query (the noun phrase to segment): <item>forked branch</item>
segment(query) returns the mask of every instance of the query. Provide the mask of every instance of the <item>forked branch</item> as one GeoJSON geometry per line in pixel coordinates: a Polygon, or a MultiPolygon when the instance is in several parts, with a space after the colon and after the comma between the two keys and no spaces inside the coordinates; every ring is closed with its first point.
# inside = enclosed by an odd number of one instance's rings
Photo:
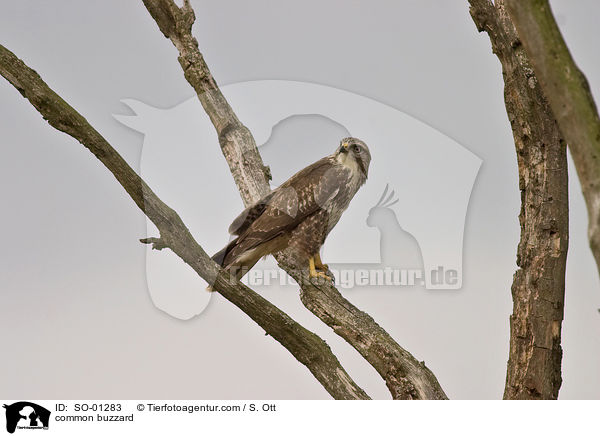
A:
{"type": "Polygon", "coordinates": [[[566,149],[552,111],[539,84],[502,0],[469,0],[473,19],[479,31],[486,31],[490,39],[493,51],[501,62],[505,86],[504,95],[506,109],[513,133],[519,173],[519,185],[521,192],[521,210],[520,215],[521,235],[517,253],[518,269],[514,276],[512,287],[513,313],[510,318],[510,346],[504,399],[556,399],[561,383],[561,327],[564,311],[565,273],[568,242],[568,193],[566,149]]]}
{"type": "MultiPolygon", "coordinates": [[[[178,58],[186,79],[194,89],[217,132],[223,154],[228,163],[245,205],[253,204],[269,192],[269,170],[264,166],[253,137],[247,128],[243,126],[220,91],[198,48],[198,42],[190,32],[195,16],[189,1],[184,1],[184,6],[180,8],[171,0],[142,0],[165,36],[170,39],[179,52],[178,58]]],[[[297,264],[291,255],[284,253],[276,256],[280,266],[301,285],[301,299],[305,306],[357,350],[378,372],[385,381],[394,399],[443,399],[447,398],[435,376],[430,370],[394,341],[392,337],[369,316],[346,300],[332,284],[317,285],[302,279],[300,272],[307,266],[297,264]]]]}
{"type": "Polygon", "coordinates": [[[537,77],[555,116],[561,131],[567,143],[577,171],[588,211],[588,237],[591,249],[596,261],[597,267],[600,273],[600,120],[596,104],[585,76],[575,63],[557,25],[547,0],[524,1],[520,0],[506,0],[507,9],[514,24],[537,77]]]}
{"type": "Polygon", "coordinates": [[[350,378],[328,346],[321,338],[303,327],[271,303],[238,281],[232,282],[209,257],[193,237],[177,213],[160,200],[144,181],[119,154],[84,118],[49,87],[36,72],[27,66],[11,52],[0,45],[0,72],[38,111],[50,125],[76,139],[96,156],[115,177],[138,206],[156,226],[160,233],[160,238],[150,238],[142,242],[155,244],[156,248],[169,248],[194,270],[200,276],[210,283],[214,283],[213,288],[243,311],[284,347],[299,361],[304,364],[332,396],[337,399],[369,399],[366,393],[350,378]]]}

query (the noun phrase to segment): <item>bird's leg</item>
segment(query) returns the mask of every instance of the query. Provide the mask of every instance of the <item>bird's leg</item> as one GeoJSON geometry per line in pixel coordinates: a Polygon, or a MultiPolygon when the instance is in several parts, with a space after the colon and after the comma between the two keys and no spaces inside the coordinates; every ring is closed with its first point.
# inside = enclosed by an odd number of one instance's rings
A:
{"type": "Polygon", "coordinates": [[[309,259],[309,274],[310,278],[321,277],[331,281],[333,279],[332,278],[322,271],[317,271],[315,267],[315,258],[316,257],[312,256],[309,259]]]}
{"type": "Polygon", "coordinates": [[[315,268],[315,260],[313,256],[309,257],[309,274],[311,278],[315,277],[317,276],[317,272],[315,268]]]}
{"type": "Polygon", "coordinates": [[[322,261],[318,252],[315,256],[315,266],[316,268],[326,272],[327,270],[328,272],[329,268],[327,264],[322,263],[322,261]]]}

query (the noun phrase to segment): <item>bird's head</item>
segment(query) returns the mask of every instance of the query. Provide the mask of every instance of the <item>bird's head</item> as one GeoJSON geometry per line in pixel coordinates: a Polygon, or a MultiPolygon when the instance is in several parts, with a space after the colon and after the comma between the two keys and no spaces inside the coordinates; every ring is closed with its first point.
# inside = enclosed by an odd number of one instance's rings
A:
{"type": "Polygon", "coordinates": [[[367,179],[371,156],[368,146],[362,141],[353,137],[348,137],[341,140],[339,148],[335,151],[335,156],[338,161],[349,168],[354,171],[359,170],[364,176],[367,179]]]}

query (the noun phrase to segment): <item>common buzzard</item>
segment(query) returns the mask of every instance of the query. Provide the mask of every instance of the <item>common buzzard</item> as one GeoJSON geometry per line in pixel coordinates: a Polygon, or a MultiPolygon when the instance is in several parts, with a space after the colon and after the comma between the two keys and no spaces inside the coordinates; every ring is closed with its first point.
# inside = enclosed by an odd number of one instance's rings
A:
{"type": "Polygon", "coordinates": [[[322,263],[319,252],[328,234],[337,223],[353,197],[366,180],[371,159],[370,151],[364,142],[356,138],[349,137],[343,139],[334,153],[321,159],[298,172],[280,186],[242,212],[233,222],[229,228],[229,233],[238,236],[225,247],[213,256],[213,260],[240,279],[262,257],[289,248],[294,251],[294,255],[306,263],[309,268],[310,277],[323,277],[331,280],[327,265],[322,263]]]}

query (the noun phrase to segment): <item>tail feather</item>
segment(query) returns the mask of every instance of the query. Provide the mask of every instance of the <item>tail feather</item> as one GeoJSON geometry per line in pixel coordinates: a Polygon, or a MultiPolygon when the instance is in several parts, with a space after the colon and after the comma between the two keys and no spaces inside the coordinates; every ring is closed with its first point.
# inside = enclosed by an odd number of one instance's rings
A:
{"type": "Polygon", "coordinates": [[[227,256],[236,245],[238,241],[238,238],[236,238],[231,241],[222,249],[214,255],[212,256],[212,260],[216,262],[219,266],[225,267],[227,266],[225,262],[227,256]]]}
{"type": "MultiPolygon", "coordinates": [[[[229,242],[224,248],[212,256],[212,260],[228,271],[232,264],[236,264],[236,268],[232,271],[230,273],[234,274],[236,280],[240,280],[247,271],[255,264],[258,259],[247,259],[241,264],[237,265],[236,263],[240,260],[235,258],[239,257],[234,253],[234,249],[238,249],[237,252],[241,248],[238,237],[229,242]]],[[[206,290],[213,293],[213,289],[210,284],[206,290]]]]}

